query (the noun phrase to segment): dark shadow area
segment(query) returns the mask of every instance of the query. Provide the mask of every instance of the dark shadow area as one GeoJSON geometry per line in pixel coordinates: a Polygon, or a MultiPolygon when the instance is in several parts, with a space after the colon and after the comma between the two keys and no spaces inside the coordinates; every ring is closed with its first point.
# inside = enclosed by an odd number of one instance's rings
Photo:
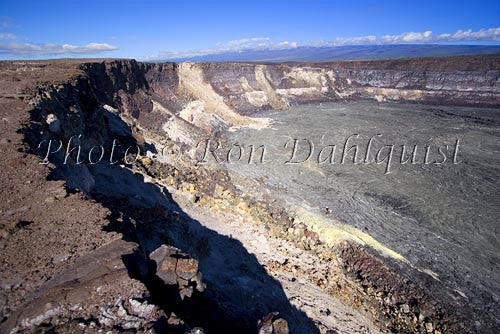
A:
{"type": "MultiPolygon", "coordinates": [[[[106,196],[100,189],[91,196],[111,210],[107,230],[122,233],[125,240],[137,242],[141,247],[133,259],[124,259],[131,276],[140,279],[148,288],[154,303],[161,306],[165,311],[172,311],[191,325],[203,327],[210,333],[257,333],[257,321],[270,312],[277,311],[288,321],[292,333],[315,333],[316,329],[312,321],[302,312],[291,305],[280,283],[270,276],[253,255],[249,253],[239,241],[220,234],[207,228],[184,212],[172,198],[170,194],[153,185],[144,182],[142,175],[132,173],[129,169],[114,168],[110,171],[117,179],[126,180],[130,191],[136,194],[120,194],[119,198],[106,196]],[[163,244],[173,245],[199,261],[200,270],[207,288],[203,293],[195,293],[192,297],[181,301],[176,287],[168,287],[154,275],[156,269],[154,262],[147,260],[147,255],[163,244]],[[139,207],[133,203],[137,201],[137,195],[143,195],[140,199],[146,206],[150,200],[151,206],[139,207]]],[[[96,184],[100,184],[101,175],[96,173],[96,184]]]]}
{"type": "MultiPolygon", "coordinates": [[[[68,188],[78,189],[110,210],[109,223],[105,230],[121,233],[124,240],[136,242],[139,246],[134,254],[122,257],[130,276],[143,282],[149,290],[151,302],[161,307],[168,314],[172,311],[192,327],[201,326],[208,333],[257,333],[257,321],[271,312],[278,311],[281,317],[288,321],[291,333],[319,333],[312,320],[290,303],[280,283],[269,275],[253,254],[249,253],[239,241],[210,230],[184,212],[165,189],[145,181],[143,176],[117,164],[113,165],[105,161],[92,165],[85,163],[77,165],[74,158],[64,165],[64,153],[60,152],[49,157],[54,167],[50,178],[66,181],[68,188]],[[176,286],[166,286],[155,274],[155,263],[149,260],[148,254],[163,244],[171,245],[199,261],[199,269],[207,286],[203,293],[195,292],[192,297],[181,300],[176,286]]],[[[92,111],[84,111],[75,129],[81,129],[83,134],[88,137],[87,143],[93,144],[101,142],[109,147],[112,138],[119,138],[122,148],[117,150],[117,155],[124,154],[123,147],[138,145],[145,149],[131,136],[111,132],[104,110],[94,103],[92,111]]],[[[32,149],[31,153],[43,156],[37,148],[42,139],[57,139],[67,143],[70,133],[59,133],[49,132],[44,122],[44,114],[39,110],[33,110],[31,126],[24,131],[25,139],[32,149]]],[[[160,319],[156,326],[159,333],[167,326],[166,319],[160,319]]],[[[129,126],[120,119],[123,124],[115,124],[120,121],[113,117],[114,129],[129,126]]],[[[82,154],[88,154],[91,146],[82,141],[82,154]]],[[[177,327],[179,333],[183,333],[186,328],[177,327]]]]}

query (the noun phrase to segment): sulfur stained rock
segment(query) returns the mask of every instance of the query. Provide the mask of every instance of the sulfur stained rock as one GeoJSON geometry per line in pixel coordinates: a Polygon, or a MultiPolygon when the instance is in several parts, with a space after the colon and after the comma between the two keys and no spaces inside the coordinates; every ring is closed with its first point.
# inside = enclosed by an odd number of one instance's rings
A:
{"type": "Polygon", "coordinates": [[[288,324],[287,321],[281,318],[274,320],[272,325],[273,329],[273,334],[288,334],[289,332],[288,324]]]}
{"type": "Polygon", "coordinates": [[[166,285],[177,285],[179,289],[179,294],[182,300],[185,296],[190,298],[195,289],[201,292],[204,290],[204,285],[202,281],[202,276],[198,269],[198,261],[179,251],[181,250],[171,246],[163,245],[148,255],[150,259],[156,262],[156,276],[160,278],[166,285]]]}
{"type": "Polygon", "coordinates": [[[289,330],[287,321],[281,318],[277,318],[279,312],[271,312],[258,321],[258,334],[288,334],[289,330]]]}
{"type": "Polygon", "coordinates": [[[177,259],[170,256],[176,254],[176,249],[172,247],[168,247],[163,245],[151,253],[149,257],[156,262],[157,266],[156,274],[164,283],[168,285],[172,285],[177,283],[177,276],[175,272],[177,263],[177,259]]]}
{"type": "Polygon", "coordinates": [[[176,274],[180,277],[186,280],[190,280],[197,274],[198,270],[198,261],[194,259],[190,258],[179,258],[177,261],[177,266],[175,270],[176,274]]]}
{"type": "Polygon", "coordinates": [[[151,166],[153,162],[152,161],[149,157],[142,157],[141,160],[142,164],[147,167],[151,166]]]}

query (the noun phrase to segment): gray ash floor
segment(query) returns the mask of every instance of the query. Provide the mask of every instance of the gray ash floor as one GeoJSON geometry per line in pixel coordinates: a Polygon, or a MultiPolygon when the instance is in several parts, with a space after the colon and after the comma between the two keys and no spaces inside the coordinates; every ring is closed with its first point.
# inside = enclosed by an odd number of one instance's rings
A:
{"type": "MultiPolygon", "coordinates": [[[[227,144],[218,153],[226,152],[236,142],[244,147],[266,145],[267,151],[263,164],[247,163],[249,149],[244,149],[241,161],[237,161],[238,150],[234,149],[232,163],[224,162],[231,173],[260,180],[293,203],[317,208],[325,215],[353,225],[404,256],[415,266],[427,272],[447,288],[447,293],[454,298],[464,298],[492,315],[499,314],[500,282],[500,110],[495,109],[379,103],[371,101],[360,101],[296,106],[290,110],[265,112],[273,121],[272,127],[264,130],[242,129],[226,133],[227,144]],[[394,145],[393,158],[389,173],[385,173],[387,163],[363,163],[369,138],[377,134],[383,135],[373,140],[368,162],[374,160],[378,150],[384,145],[394,145]],[[291,156],[293,141],[284,149],[285,142],[299,139],[295,161],[303,161],[309,154],[309,144],[301,139],[309,139],[314,145],[314,152],[308,161],[296,164],[284,164],[291,156]],[[325,145],[336,145],[334,164],[317,162],[318,153],[325,145]],[[353,150],[345,157],[344,165],[340,163],[346,139],[355,133],[360,136],[350,138],[347,148],[358,143],[358,164],[352,164],[353,150]],[[401,145],[406,145],[406,157],[417,143],[416,163],[400,164],[401,145]],[[445,153],[447,160],[441,164],[432,163],[443,159],[437,147],[450,146],[445,153]],[[454,147],[458,138],[460,142],[456,159],[457,163],[453,163],[454,147]],[[424,163],[426,145],[431,145],[428,157],[429,164],[424,163]],[[326,215],[326,206],[332,211],[326,215]]],[[[380,160],[388,153],[386,148],[380,155],[380,160]]],[[[322,159],[328,155],[329,149],[324,149],[322,159]]]]}

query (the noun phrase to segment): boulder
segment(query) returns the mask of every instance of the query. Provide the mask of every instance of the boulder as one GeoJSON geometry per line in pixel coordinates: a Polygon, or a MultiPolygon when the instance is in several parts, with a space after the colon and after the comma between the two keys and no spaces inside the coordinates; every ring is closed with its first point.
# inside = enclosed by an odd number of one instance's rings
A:
{"type": "Polygon", "coordinates": [[[289,334],[289,330],[287,321],[285,319],[277,317],[279,313],[277,312],[271,312],[258,321],[257,328],[258,326],[258,334],[289,334]]]}
{"type": "Polygon", "coordinates": [[[167,285],[177,285],[181,299],[191,296],[195,289],[201,293],[204,289],[204,285],[202,281],[202,276],[198,269],[198,261],[181,252],[180,250],[174,247],[166,245],[163,245],[150,253],[149,258],[156,262],[156,269],[155,274],[167,285]]]}

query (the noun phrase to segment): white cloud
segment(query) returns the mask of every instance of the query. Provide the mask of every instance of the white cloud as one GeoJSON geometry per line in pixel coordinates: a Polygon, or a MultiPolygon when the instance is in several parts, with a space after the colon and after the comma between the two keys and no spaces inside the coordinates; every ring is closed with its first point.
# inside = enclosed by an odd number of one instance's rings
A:
{"type": "Polygon", "coordinates": [[[17,38],[15,34],[11,33],[0,33],[0,39],[6,40],[7,39],[15,39],[17,38]]]}
{"type": "MultiPolygon", "coordinates": [[[[489,40],[496,41],[500,41],[500,28],[492,28],[488,29],[482,29],[475,32],[470,29],[465,31],[460,30],[449,37],[453,40],[476,41],[489,40]]],[[[447,38],[443,35],[438,35],[443,38],[447,38]]]]}
{"type": "Polygon", "coordinates": [[[4,53],[23,56],[32,56],[55,55],[72,55],[95,54],[107,51],[117,50],[117,47],[106,43],[90,43],[86,45],[80,46],[68,44],[62,44],[64,45],[50,43],[42,44],[20,43],[9,43],[5,44],[0,44],[0,53],[4,53]]]}
{"type": "Polygon", "coordinates": [[[397,35],[386,35],[378,37],[374,35],[351,37],[340,37],[329,41],[305,43],[301,44],[287,41],[275,42],[269,37],[257,37],[235,40],[224,43],[219,43],[213,48],[209,49],[178,51],[161,51],[156,55],[142,58],[145,60],[154,60],[175,59],[217,54],[229,52],[235,52],[267,50],[279,50],[296,48],[302,46],[336,46],[359,45],[378,45],[435,43],[458,42],[478,42],[483,41],[496,42],[500,42],[500,28],[490,28],[476,31],[468,30],[459,30],[453,33],[445,33],[436,35],[430,30],[419,32],[407,32],[397,35]]]}
{"type": "Polygon", "coordinates": [[[296,48],[299,44],[296,42],[291,42],[287,41],[279,42],[274,42],[268,37],[253,37],[251,38],[247,38],[229,41],[224,43],[217,43],[215,48],[195,50],[175,51],[162,51],[157,55],[148,57],[144,57],[144,60],[173,59],[186,58],[199,56],[210,55],[232,52],[254,51],[265,50],[279,50],[296,48]]]}
{"type": "Polygon", "coordinates": [[[298,44],[297,42],[291,42],[286,41],[279,43],[275,44],[275,47],[279,49],[280,48],[295,48],[299,45],[298,44]]]}
{"type": "Polygon", "coordinates": [[[413,43],[426,43],[431,42],[433,37],[432,35],[432,31],[427,31],[423,32],[408,32],[398,35],[386,35],[381,37],[379,41],[383,44],[390,44],[413,43]]]}
{"type": "Polygon", "coordinates": [[[248,38],[236,40],[233,40],[226,43],[217,43],[218,46],[228,47],[235,46],[246,46],[254,44],[260,42],[266,42],[272,40],[268,37],[254,37],[252,38],[248,38]]]}
{"type": "Polygon", "coordinates": [[[227,52],[237,52],[249,50],[267,50],[289,48],[293,48],[297,46],[297,42],[291,42],[285,41],[278,43],[274,42],[268,37],[252,37],[254,38],[249,38],[234,40],[224,43],[217,43],[216,48],[203,50],[199,50],[200,52],[208,54],[213,54],[227,52]]]}
{"type": "Polygon", "coordinates": [[[436,35],[430,30],[422,32],[407,32],[397,35],[385,35],[378,38],[375,36],[364,36],[360,37],[336,39],[326,44],[334,46],[345,45],[365,45],[401,44],[436,43],[453,42],[494,41],[492,42],[500,41],[500,28],[491,28],[489,29],[482,29],[477,31],[467,30],[459,30],[454,33],[445,33],[436,35]]]}

